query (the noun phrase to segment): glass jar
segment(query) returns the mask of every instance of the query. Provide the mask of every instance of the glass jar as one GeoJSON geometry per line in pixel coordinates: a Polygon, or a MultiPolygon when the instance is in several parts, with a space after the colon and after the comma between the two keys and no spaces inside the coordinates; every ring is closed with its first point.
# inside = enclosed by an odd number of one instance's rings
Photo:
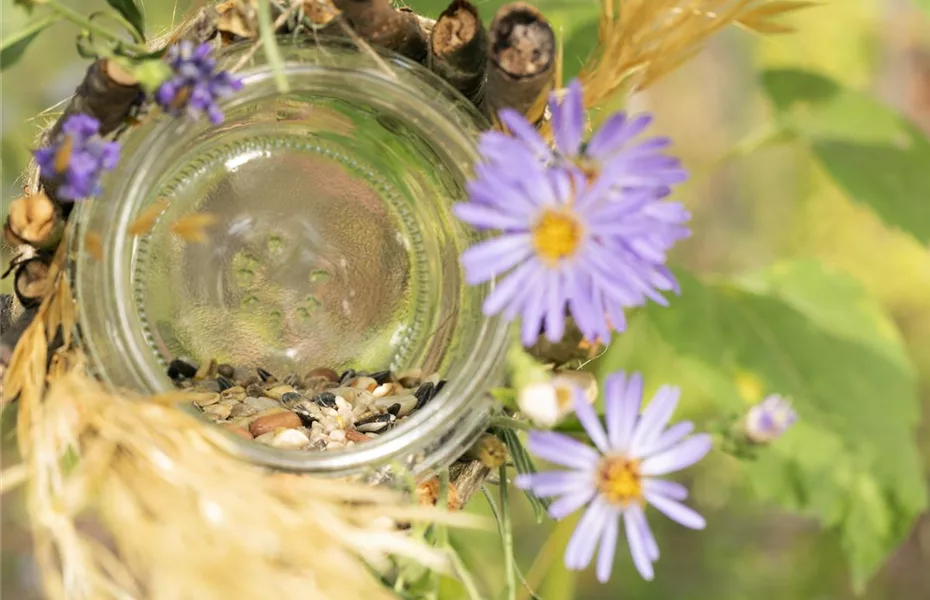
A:
{"type": "Polygon", "coordinates": [[[422,368],[449,381],[432,402],[381,437],[346,450],[327,452],[285,451],[243,440],[216,428],[218,444],[246,460],[278,469],[349,474],[401,460],[420,472],[446,465],[462,453],[487,424],[487,391],[498,379],[508,332],[499,321],[482,316],[481,303],[493,284],[467,286],[458,259],[462,251],[481,237],[452,216],[452,204],[465,198],[464,185],[477,157],[476,136],[488,124],[469,102],[427,69],[398,56],[358,49],[344,39],[281,40],[288,92],[280,93],[265,55],[243,46],[229,48],[220,59],[225,69],[242,60],[243,89],[221,104],[227,118],[221,126],[161,114],[147,119],[125,138],[120,165],[104,182],[103,196],[79,205],[72,257],[80,327],[91,365],[108,385],[154,394],[174,389],[165,367],[177,356],[269,369],[272,373],[303,372],[314,367],[381,369],[422,368]],[[197,241],[198,226],[184,228],[200,218],[205,237],[197,241]]]}

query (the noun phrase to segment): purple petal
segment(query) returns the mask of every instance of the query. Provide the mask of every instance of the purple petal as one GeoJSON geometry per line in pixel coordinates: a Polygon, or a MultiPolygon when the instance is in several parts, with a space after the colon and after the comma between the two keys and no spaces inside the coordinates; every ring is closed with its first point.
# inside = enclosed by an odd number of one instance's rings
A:
{"type": "Polygon", "coordinates": [[[693,529],[704,529],[707,523],[702,516],[692,509],[680,503],[665,496],[657,494],[646,494],[645,497],[648,502],[657,509],[671,519],[686,527],[693,529]]]}
{"type": "Polygon", "coordinates": [[[604,125],[592,138],[586,150],[587,155],[602,161],[621,151],[626,144],[645,130],[651,123],[653,119],[650,114],[641,114],[627,121],[618,115],[608,120],[604,125]]]}
{"type": "Polygon", "coordinates": [[[601,583],[605,583],[609,580],[615,555],[616,547],[619,535],[619,515],[615,514],[606,518],[602,532],[596,565],[596,574],[597,578],[601,583]]]}
{"type": "Polygon", "coordinates": [[[585,150],[586,155],[593,158],[598,158],[607,154],[606,150],[617,145],[613,142],[625,131],[627,120],[627,116],[625,112],[620,112],[608,118],[604,122],[592,136],[585,150]]]}
{"type": "Polygon", "coordinates": [[[547,157],[551,155],[551,151],[545,141],[536,129],[522,114],[515,110],[511,109],[504,109],[499,112],[498,116],[500,120],[513,134],[518,139],[526,145],[537,158],[547,157]]]}
{"type": "Polygon", "coordinates": [[[528,221],[516,215],[506,213],[483,204],[475,203],[458,203],[453,206],[453,212],[460,220],[474,226],[492,229],[510,230],[515,229],[524,231],[528,229],[528,221]]]}
{"type": "Polygon", "coordinates": [[[584,569],[591,561],[598,541],[606,524],[607,519],[612,516],[612,510],[599,496],[592,503],[580,520],[566,548],[565,557],[565,564],[568,569],[575,570],[584,569]]]}
{"type": "Polygon", "coordinates": [[[625,399],[624,395],[626,376],[622,370],[605,377],[603,392],[606,426],[609,442],[612,449],[618,449],[617,438],[623,426],[625,399]]]}
{"type": "Polygon", "coordinates": [[[652,533],[642,507],[638,505],[632,505],[627,510],[631,513],[632,519],[636,526],[644,542],[646,552],[647,556],[651,562],[657,561],[659,557],[659,549],[656,541],[652,533]]]}
{"type": "Polygon", "coordinates": [[[529,234],[518,234],[508,235],[504,234],[497,238],[485,241],[471,247],[464,252],[461,258],[462,265],[466,272],[466,280],[468,284],[473,285],[489,280],[496,275],[507,271],[530,256],[532,252],[531,238],[529,234]]]}
{"type": "Polygon", "coordinates": [[[546,291],[547,303],[545,321],[545,329],[547,337],[551,342],[556,343],[561,340],[564,334],[565,326],[565,306],[566,302],[564,286],[559,271],[550,271],[547,275],[546,291]]]}
{"type": "Polygon", "coordinates": [[[583,506],[589,503],[596,496],[596,491],[592,485],[588,487],[581,487],[574,491],[565,494],[550,504],[548,510],[548,514],[554,519],[562,519],[575,512],[583,506]]]}
{"type": "Polygon", "coordinates": [[[643,412],[634,434],[630,449],[635,456],[642,456],[643,449],[649,447],[666,426],[677,405],[680,393],[679,388],[665,385],[661,387],[656,393],[653,399],[643,412]]]}
{"type": "MultiPolygon", "coordinates": [[[[545,309],[545,288],[541,289],[537,287],[533,293],[526,296],[526,301],[523,311],[521,327],[521,338],[525,347],[531,347],[537,341],[543,320],[545,309]]],[[[541,275],[546,275],[543,271],[541,275]]],[[[537,273],[538,278],[541,273],[537,273]]]]}
{"type": "Polygon", "coordinates": [[[531,431],[528,437],[528,447],[531,453],[552,463],[585,471],[593,471],[602,457],[594,449],[565,435],[553,432],[531,431]]]}
{"type": "Polygon", "coordinates": [[[594,480],[591,472],[565,471],[550,471],[544,472],[520,475],[515,480],[516,485],[522,489],[530,489],[537,497],[546,497],[557,496],[581,490],[588,486],[594,492],[594,480]]]}
{"type": "Polygon", "coordinates": [[[644,579],[651,581],[654,577],[653,567],[647,549],[647,544],[637,523],[633,511],[628,509],[623,512],[625,530],[626,536],[633,560],[635,566],[644,579]]]}
{"type": "Polygon", "coordinates": [[[661,479],[649,478],[644,478],[642,483],[645,494],[661,495],[676,500],[685,500],[688,496],[688,491],[686,487],[676,482],[661,479]]]}
{"type": "Polygon", "coordinates": [[[568,156],[576,156],[579,152],[584,132],[584,113],[582,89],[580,81],[576,79],[570,83],[561,102],[556,102],[556,97],[554,93],[550,105],[553,131],[557,146],[562,153],[568,156]]]}
{"type": "Polygon", "coordinates": [[[694,427],[693,423],[687,421],[683,421],[672,426],[656,438],[653,442],[643,449],[642,454],[644,456],[653,455],[668,449],[683,439],[693,431],[694,427]]]}
{"type": "Polygon", "coordinates": [[[584,392],[577,388],[574,391],[573,403],[576,415],[590,438],[598,448],[602,452],[606,453],[610,451],[610,446],[600,420],[593,407],[586,400],[584,392]]]}
{"type": "Polygon", "coordinates": [[[609,394],[616,394],[620,395],[619,412],[612,430],[608,421],[608,431],[610,435],[610,444],[613,449],[619,451],[625,451],[629,449],[639,413],[642,399],[643,379],[641,373],[633,373],[627,381],[626,389],[608,390],[609,394]]]}
{"type": "Polygon", "coordinates": [[[483,306],[483,312],[489,316],[497,314],[506,307],[524,297],[526,294],[536,292],[536,286],[530,285],[538,271],[537,265],[531,260],[518,267],[497,284],[485,300],[483,306]]]}
{"type": "Polygon", "coordinates": [[[658,476],[677,471],[692,465],[702,459],[710,450],[712,446],[712,437],[708,434],[700,434],[691,437],[665,451],[650,457],[643,461],[641,465],[641,473],[646,476],[658,476]]]}

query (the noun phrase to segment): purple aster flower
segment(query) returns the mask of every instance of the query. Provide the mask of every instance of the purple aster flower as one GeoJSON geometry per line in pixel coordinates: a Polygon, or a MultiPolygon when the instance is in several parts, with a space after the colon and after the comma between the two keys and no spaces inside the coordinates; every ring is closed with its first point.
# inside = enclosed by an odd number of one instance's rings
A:
{"type": "Polygon", "coordinates": [[[107,142],[98,135],[100,124],[97,119],[83,114],[76,114],[67,118],[62,127],[61,131],[49,145],[35,151],[34,154],[43,180],[57,184],[55,195],[59,200],[77,200],[98,195],[101,191],[99,180],[103,172],[112,170],[119,160],[120,146],[118,142],[107,142]]]}
{"type": "Polygon", "coordinates": [[[534,431],[529,434],[529,451],[543,459],[570,468],[566,471],[552,471],[517,476],[516,484],[540,497],[557,497],[548,510],[554,519],[564,518],[584,506],[588,506],[566,548],[565,563],[569,569],[581,570],[591,563],[597,547],[596,576],[603,583],[609,579],[622,520],[634,564],[645,580],[653,580],[653,564],[660,555],[645,515],[646,504],[651,505],[670,518],[691,529],[703,529],[706,521],[697,513],[680,502],[688,497],[688,490],[680,484],[660,477],[687,467],[701,460],[711,448],[711,437],[707,434],[689,435],[694,427],[691,422],[682,422],[666,427],[678,403],[679,389],[668,385],[660,388],[644,411],[640,413],[643,385],[642,375],[617,372],[606,378],[605,386],[606,432],[593,408],[586,402],[580,390],[576,392],[575,407],[578,418],[597,449],[558,433],[534,431]]]}
{"type": "Polygon", "coordinates": [[[520,174],[508,182],[493,169],[485,171],[479,179],[469,183],[470,202],[456,204],[454,210],[459,219],[479,229],[501,229],[500,236],[477,244],[463,253],[462,260],[468,284],[477,284],[510,271],[486,298],[483,308],[486,315],[500,314],[509,321],[522,314],[522,338],[525,345],[533,345],[542,329],[551,341],[559,341],[564,334],[566,307],[587,339],[609,339],[611,328],[621,332],[625,327],[624,307],[640,306],[648,300],[667,304],[660,291],[678,291],[676,280],[665,264],[667,250],[678,240],[689,235],[683,224],[690,216],[680,204],[660,201],[649,191],[627,192],[615,199],[609,183],[600,180],[590,184],[579,170],[547,169],[524,153],[513,156],[514,167],[520,174]]]}
{"type": "Polygon", "coordinates": [[[745,433],[750,440],[759,444],[765,444],[770,443],[782,436],[797,420],[798,416],[788,400],[779,395],[770,395],[750,409],[744,421],[745,433]]]}
{"type": "Polygon", "coordinates": [[[575,78],[568,87],[561,102],[555,93],[550,95],[549,105],[556,148],[550,148],[536,129],[518,112],[511,109],[500,110],[499,119],[510,131],[512,135],[496,132],[485,133],[480,142],[480,149],[485,159],[502,170],[505,176],[519,174],[515,167],[515,155],[522,159],[531,158],[545,165],[575,168],[580,170],[591,180],[599,179],[601,185],[614,186],[627,191],[648,190],[663,198],[671,192],[671,186],[687,179],[687,173],[676,158],[662,154],[672,144],[668,137],[651,138],[638,142],[633,141],[652,123],[652,115],[644,114],[631,117],[624,112],[615,113],[594,133],[589,142],[585,143],[585,115],[581,82],[575,78]]]}
{"type": "Polygon", "coordinates": [[[184,111],[192,118],[197,118],[201,113],[206,113],[213,124],[220,124],[225,117],[215,101],[241,89],[243,83],[225,71],[216,72],[216,61],[210,56],[212,49],[210,43],[203,43],[195,48],[192,42],[184,40],[169,48],[166,58],[174,72],[173,76],[159,87],[155,94],[155,100],[168,114],[179,115],[184,111]]]}

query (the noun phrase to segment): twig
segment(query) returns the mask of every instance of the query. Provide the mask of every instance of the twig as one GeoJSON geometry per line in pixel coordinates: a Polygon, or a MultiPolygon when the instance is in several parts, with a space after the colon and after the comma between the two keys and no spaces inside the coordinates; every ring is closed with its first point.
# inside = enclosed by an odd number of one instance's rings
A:
{"type": "Polygon", "coordinates": [[[535,7],[518,1],[504,6],[499,9],[490,26],[490,41],[491,45],[485,94],[485,111],[493,117],[503,107],[511,107],[525,114],[534,122],[542,118],[545,93],[552,87],[556,54],[555,35],[549,23],[535,7]]]}
{"type": "Polygon", "coordinates": [[[456,0],[438,17],[430,36],[428,66],[474,103],[478,104],[483,93],[487,60],[488,40],[476,6],[468,0],[456,0]]]}
{"type": "Polygon", "coordinates": [[[359,36],[372,44],[392,50],[417,62],[423,62],[427,54],[427,43],[426,36],[415,13],[395,9],[391,0],[334,0],[335,5],[359,36]]]}

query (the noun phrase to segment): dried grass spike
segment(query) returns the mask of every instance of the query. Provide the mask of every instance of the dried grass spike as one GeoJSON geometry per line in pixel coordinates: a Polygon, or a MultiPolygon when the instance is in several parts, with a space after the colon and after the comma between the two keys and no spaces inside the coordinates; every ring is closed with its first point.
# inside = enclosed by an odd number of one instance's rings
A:
{"type": "Polygon", "coordinates": [[[597,47],[589,57],[580,75],[585,91],[585,108],[596,108],[606,103],[621,91],[631,92],[645,89],[695,55],[708,38],[730,24],[740,24],[751,28],[754,24],[763,32],[784,32],[785,26],[769,22],[770,18],[815,4],[811,2],[781,0],[686,0],[601,0],[602,7],[597,47]]]}
{"type": "Polygon", "coordinates": [[[818,3],[804,0],[776,0],[757,7],[748,11],[736,20],[737,24],[756,33],[769,34],[789,33],[794,31],[793,27],[781,23],[773,22],[774,19],[794,11],[818,5],[818,3]]]}
{"type": "Polygon", "coordinates": [[[50,288],[49,267],[43,258],[35,257],[24,262],[17,267],[14,279],[14,288],[17,298],[22,306],[26,308],[37,308],[50,288]]]}

